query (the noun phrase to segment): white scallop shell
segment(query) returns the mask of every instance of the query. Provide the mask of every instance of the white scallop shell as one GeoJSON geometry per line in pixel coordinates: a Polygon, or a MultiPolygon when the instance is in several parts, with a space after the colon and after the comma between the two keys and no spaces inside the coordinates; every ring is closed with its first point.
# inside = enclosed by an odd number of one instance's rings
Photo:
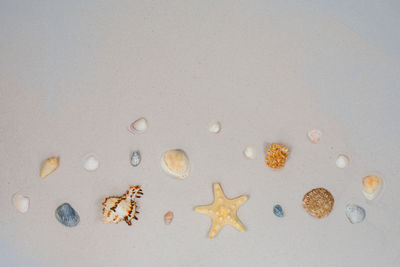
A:
{"type": "Polygon", "coordinates": [[[148,124],[146,119],[142,117],[142,118],[137,119],[137,120],[130,124],[129,129],[129,131],[136,134],[138,133],[142,133],[146,131],[148,127],[148,124]]]}
{"type": "Polygon", "coordinates": [[[255,147],[254,147],[250,145],[248,147],[247,145],[243,151],[244,156],[249,159],[255,159],[256,157],[256,151],[255,147]]]}
{"type": "Polygon", "coordinates": [[[212,122],[209,126],[209,132],[212,133],[218,134],[221,130],[221,123],[217,121],[216,122],[212,122]]]}
{"type": "Polygon", "coordinates": [[[29,208],[29,204],[30,202],[29,198],[18,194],[15,194],[12,199],[14,207],[20,212],[22,213],[26,213],[27,212],[29,208]]]}
{"type": "Polygon", "coordinates": [[[182,179],[186,178],[189,175],[190,171],[190,163],[188,158],[186,154],[183,150],[179,149],[174,149],[168,151],[164,153],[161,159],[161,166],[164,171],[171,176],[182,179]]]}

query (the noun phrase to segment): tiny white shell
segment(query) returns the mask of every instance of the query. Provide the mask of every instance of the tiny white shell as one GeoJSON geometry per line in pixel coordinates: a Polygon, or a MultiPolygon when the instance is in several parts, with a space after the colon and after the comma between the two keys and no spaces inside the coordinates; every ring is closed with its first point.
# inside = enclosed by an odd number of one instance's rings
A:
{"type": "Polygon", "coordinates": [[[320,130],[316,129],[311,129],[307,134],[308,139],[313,143],[315,144],[319,142],[320,139],[322,134],[320,130]]]}
{"type": "Polygon", "coordinates": [[[173,220],[174,214],[172,211],[168,211],[164,216],[164,221],[165,225],[167,225],[171,224],[172,220],[173,220]]]}
{"type": "Polygon", "coordinates": [[[336,166],[339,168],[344,168],[349,164],[350,160],[348,156],[342,154],[338,156],[336,160],[336,166]]]}
{"type": "Polygon", "coordinates": [[[94,155],[89,155],[84,158],[83,163],[84,168],[89,171],[93,171],[97,169],[99,166],[99,162],[95,157],[94,155]]]}
{"type": "Polygon", "coordinates": [[[29,204],[30,202],[29,198],[18,194],[17,194],[15,195],[14,195],[12,200],[15,208],[20,212],[22,213],[26,213],[27,212],[29,208],[29,204]]]}
{"type": "Polygon", "coordinates": [[[142,118],[137,119],[137,120],[130,124],[129,129],[130,132],[135,133],[142,133],[146,131],[148,127],[148,124],[146,119],[142,117],[142,118]]]}
{"type": "Polygon", "coordinates": [[[221,130],[221,123],[217,121],[216,122],[212,122],[209,126],[209,132],[212,133],[218,134],[221,130]]]}
{"type": "Polygon", "coordinates": [[[243,151],[244,156],[249,159],[255,159],[256,157],[256,150],[253,146],[249,145],[248,147],[247,145],[243,151]]]}

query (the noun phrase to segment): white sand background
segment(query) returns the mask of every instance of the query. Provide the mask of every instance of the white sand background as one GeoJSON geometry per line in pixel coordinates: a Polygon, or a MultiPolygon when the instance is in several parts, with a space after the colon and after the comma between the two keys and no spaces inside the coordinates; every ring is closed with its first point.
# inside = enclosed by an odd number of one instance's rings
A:
{"type": "Polygon", "coordinates": [[[366,266],[400,266],[400,179],[399,175],[400,135],[400,69],[399,4],[395,1],[333,1],[337,4],[315,1],[158,1],[20,1],[2,0],[0,6],[0,266],[366,266]],[[240,209],[238,214],[249,231],[242,233],[226,226],[214,240],[207,239],[211,219],[193,211],[193,206],[211,203],[213,182],[220,182],[228,198],[248,194],[250,198],[240,209]],[[125,224],[109,225],[102,224],[101,203],[107,196],[120,194],[136,183],[143,186],[144,197],[140,199],[140,219],[130,227],[125,224]],[[335,206],[330,216],[322,220],[314,219],[303,210],[301,203],[304,193],[315,187],[326,187],[335,196],[335,206]],[[161,153],[172,148],[183,148],[192,162],[192,173],[185,181],[173,179],[163,173],[159,164],[161,153]],[[280,142],[289,146],[291,153],[285,169],[273,171],[264,165],[263,145],[271,142],[280,142]],[[373,202],[367,202],[361,192],[361,178],[377,170],[385,179],[384,193],[373,202]],[[54,217],[55,208],[67,201],[80,213],[81,223],[75,228],[64,227],[54,217]],[[366,208],[367,216],[363,223],[354,226],[345,219],[344,208],[349,201],[366,208]],[[40,164],[46,157],[60,155],[61,164],[58,170],[45,179],[39,177],[40,164]],[[31,197],[31,207],[27,214],[19,214],[11,204],[11,196],[16,192],[31,197]],[[141,135],[133,135],[127,131],[128,124],[142,115],[149,120],[149,130],[141,135]],[[100,169],[88,173],[82,166],[82,158],[92,151],[100,161],[100,169]],[[307,131],[315,127],[323,131],[321,142],[314,146],[306,138],[307,131]],[[258,156],[253,162],[244,158],[241,151],[248,143],[257,146],[258,156]],[[338,169],[335,165],[335,157],[342,152],[350,156],[351,162],[347,169],[338,169]],[[139,148],[143,158],[140,167],[134,168],[129,165],[129,153],[139,148]],[[218,136],[207,132],[208,123],[220,119],[223,129],[218,136]],[[286,216],[281,220],[273,215],[272,208],[276,202],[283,206],[286,216]],[[171,225],[164,226],[163,216],[169,209],[175,212],[175,218],[171,225]]]}

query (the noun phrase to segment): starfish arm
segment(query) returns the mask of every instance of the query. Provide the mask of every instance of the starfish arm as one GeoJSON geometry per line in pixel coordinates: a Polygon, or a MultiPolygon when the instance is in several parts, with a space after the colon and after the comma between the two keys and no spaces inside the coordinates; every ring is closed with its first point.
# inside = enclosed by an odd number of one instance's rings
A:
{"type": "Polygon", "coordinates": [[[219,197],[221,197],[225,198],[225,196],[223,192],[220,184],[218,183],[214,183],[216,184],[213,184],[214,197],[216,201],[219,197]]]}
{"type": "Polygon", "coordinates": [[[235,217],[229,224],[235,228],[239,231],[241,232],[245,232],[246,230],[246,229],[243,224],[237,216],[235,216],[235,217]]]}
{"type": "Polygon", "coordinates": [[[211,239],[215,237],[219,232],[222,228],[222,225],[213,220],[209,233],[209,238],[211,239]]]}
{"type": "Polygon", "coordinates": [[[233,204],[234,204],[238,207],[245,203],[248,199],[248,196],[247,195],[243,195],[243,196],[238,197],[232,200],[233,204]]]}
{"type": "Polygon", "coordinates": [[[197,212],[205,214],[208,214],[211,207],[210,205],[205,205],[207,206],[198,206],[194,208],[194,211],[197,212]]]}

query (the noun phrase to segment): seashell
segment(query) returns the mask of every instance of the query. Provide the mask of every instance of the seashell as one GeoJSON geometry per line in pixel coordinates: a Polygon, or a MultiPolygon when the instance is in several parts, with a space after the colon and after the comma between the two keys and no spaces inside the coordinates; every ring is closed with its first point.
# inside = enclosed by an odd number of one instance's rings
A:
{"type": "Polygon", "coordinates": [[[165,225],[167,225],[171,224],[172,220],[173,220],[174,214],[172,211],[168,211],[164,216],[164,221],[165,225]]]}
{"type": "Polygon", "coordinates": [[[58,221],[62,224],[68,227],[74,227],[80,222],[80,218],[77,212],[73,209],[69,203],[65,203],[61,205],[56,209],[55,215],[58,221]]]}
{"type": "Polygon", "coordinates": [[[130,162],[133,167],[136,167],[140,164],[141,160],[141,155],[139,151],[134,151],[131,156],[131,158],[130,162]]]}
{"type": "Polygon", "coordinates": [[[371,175],[363,178],[362,183],[363,189],[362,191],[364,195],[368,200],[372,200],[376,198],[379,194],[381,191],[383,184],[383,179],[380,177],[376,175],[371,175]]]}
{"type": "Polygon", "coordinates": [[[265,160],[267,165],[272,168],[275,169],[279,169],[283,167],[284,167],[289,152],[288,148],[278,144],[271,144],[267,151],[267,156],[265,160]]]}
{"type": "Polygon", "coordinates": [[[136,198],[140,198],[143,194],[142,190],[140,186],[136,185],[137,186],[131,186],[124,196],[117,197],[113,196],[111,197],[107,197],[102,204],[104,206],[103,211],[104,220],[102,221],[105,223],[114,223],[118,224],[123,219],[128,225],[132,225],[131,219],[139,220],[135,215],[139,213],[137,210],[136,198]]]}
{"type": "Polygon", "coordinates": [[[339,168],[344,168],[348,165],[350,160],[348,156],[343,154],[342,154],[338,156],[336,160],[336,166],[339,168]]]}
{"type": "Polygon", "coordinates": [[[137,119],[137,120],[130,124],[129,129],[129,131],[136,134],[138,133],[142,133],[146,131],[148,127],[148,124],[146,119],[142,117],[142,118],[137,119]]]}
{"type": "Polygon", "coordinates": [[[212,133],[218,134],[221,130],[221,123],[217,121],[216,122],[212,122],[209,126],[209,132],[212,133]]]}
{"type": "Polygon", "coordinates": [[[320,130],[316,129],[312,129],[308,131],[307,136],[310,141],[314,144],[318,143],[320,139],[322,134],[320,130]]]}
{"type": "Polygon", "coordinates": [[[334,199],[331,193],[327,190],[323,188],[316,188],[306,193],[303,199],[303,208],[312,216],[316,218],[323,218],[329,215],[333,208],[334,203],[334,199]]]}
{"type": "Polygon", "coordinates": [[[284,215],[283,210],[281,206],[281,205],[278,204],[274,206],[273,209],[273,213],[278,217],[283,217],[284,215]]]}
{"type": "Polygon", "coordinates": [[[256,157],[256,149],[252,146],[249,145],[248,147],[247,145],[243,151],[244,156],[248,159],[255,159],[256,157]]]}
{"type": "Polygon", "coordinates": [[[93,171],[97,169],[99,166],[99,162],[95,157],[94,155],[89,155],[84,158],[83,163],[84,168],[89,171],[93,171]]]}
{"type": "Polygon", "coordinates": [[[365,209],[357,205],[353,204],[347,204],[345,208],[345,213],[350,223],[354,224],[362,222],[365,219],[366,215],[365,209]]]}
{"type": "Polygon", "coordinates": [[[22,213],[26,213],[27,212],[29,208],[30,200],[29,198],[18,194],[15,194],[12,199],[13,204],[16,209],[20,212],[22,213]]]}
{"type": "Polygon", "coordinates": [[[189,174],[190,170],[190,163],[188,158],[186,154],[183,150],[179,149],[174,149],[168,151],[163,154],[161,161],[161,166],[164,171],[171,176],[182,179],[186,178],[189,174]]]}
{"type": "Polygon", "coordinates": [[[59,157],[51,157],[44,161],[41,167],[40,176],[42,178],[44,178],[53,172],[58,168],[59,164],[59,157]]]}

